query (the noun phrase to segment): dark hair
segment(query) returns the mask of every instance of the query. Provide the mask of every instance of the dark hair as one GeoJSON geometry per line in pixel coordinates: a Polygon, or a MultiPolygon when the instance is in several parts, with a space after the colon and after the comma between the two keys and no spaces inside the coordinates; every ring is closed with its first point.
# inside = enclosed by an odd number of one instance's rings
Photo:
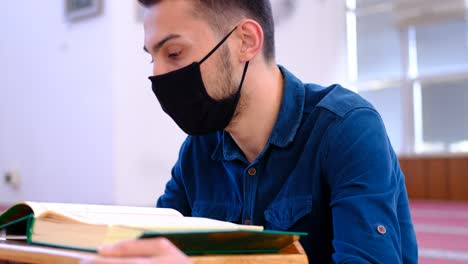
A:
{"type": "MultiPolygon", "coordinates": [[[[249,18],[258,22],[262,28],[264,33],[264,45],[263,49],[264,55],[267,60],[273,59],[275,56],[275,47],[274,24],[270,0],[193,0],[196,8],[195,15],[201,15],[207,19],[211,26],[221,34],[225,34],[229,31],[234,19],[245,18],[249,18]]],[[[138,0],[144,7],[149,7],[162,1],[163,0],[138,0]]]]}

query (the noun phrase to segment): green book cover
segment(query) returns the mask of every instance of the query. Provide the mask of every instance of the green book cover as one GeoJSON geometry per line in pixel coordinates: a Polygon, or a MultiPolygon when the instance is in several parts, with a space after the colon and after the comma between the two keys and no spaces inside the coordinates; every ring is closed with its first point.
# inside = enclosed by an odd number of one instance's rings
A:
{"type": "Polygon", "coordinates": [[[223,232],[218,230],[217,231],[199,232],[145,232],[141,237],[142,239],[156,237],[165,237],[173,243],[185,253],[190,255],[197,254],[225,254],[248,253],[276,253],[298,240],[302,236],[307,235],[306,233],[265,230],[261,231],[227,231],[223,232]]]}
{"type": "Polygon", "coordinates": [[[6,237],[13,236],[21,236],[25,237],[27,233],[28,223],[30,219],[34,217],[33,211],[29,207],[20,205],[16,205],[9,208],[0,215],[0,231],[2,235],[6,237]]]}

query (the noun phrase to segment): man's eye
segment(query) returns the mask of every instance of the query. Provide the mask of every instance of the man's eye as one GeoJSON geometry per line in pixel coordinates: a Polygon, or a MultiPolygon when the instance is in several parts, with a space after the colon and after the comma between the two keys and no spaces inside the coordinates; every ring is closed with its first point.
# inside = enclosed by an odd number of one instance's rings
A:
{"type": "Polygon", "coordinates": [[[181,51],[176,52],[170,53],[169,53],[168,57],[173,58],[174,58],[180,55],[181,53],[181,51]]]}

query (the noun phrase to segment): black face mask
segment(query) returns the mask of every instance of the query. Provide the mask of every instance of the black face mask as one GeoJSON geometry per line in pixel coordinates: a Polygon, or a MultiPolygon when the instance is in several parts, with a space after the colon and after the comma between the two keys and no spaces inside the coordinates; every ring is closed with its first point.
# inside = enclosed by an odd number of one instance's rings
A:
{"type": "Polygon", "coordinates": [[[248,67],[249,62],[246,62],[240,84],[236,93],[226,98],[219,100],[212,99],[208,94],[202,79],[200,65],[214,53],[227,39],[236,29],[236,27],[226,36],[199,62],[195,62],[185,67],[165,74],[149,77],[152,82],[152,89],[160,103],[163,110],[172,118],[183,131],[190,135],[200,135],[212,133],[226,128],[230,122],[233,116],[239,101],[242,87],[248,67]]]}

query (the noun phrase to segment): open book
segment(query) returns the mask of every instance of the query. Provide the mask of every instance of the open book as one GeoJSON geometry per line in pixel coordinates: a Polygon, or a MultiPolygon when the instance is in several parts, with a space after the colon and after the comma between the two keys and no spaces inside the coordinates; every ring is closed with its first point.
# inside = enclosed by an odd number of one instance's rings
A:
{"type": "Polygon", "coordinates": [[[185,217],[176,210],[159,208],[71,204],[26,202],[22,202],[14,205],[0,215],[0,235],[7,239],[26,239],[28,243],[90,251],[94,251],[100,246],[130,239],[164,236],[170,240],[183,251],[188,254],[260,252],[276,252],[298,240],[303,233],[297,233],[265,230],[260,226],[241,225],[207,218],[191,217],[185,217]]]}

